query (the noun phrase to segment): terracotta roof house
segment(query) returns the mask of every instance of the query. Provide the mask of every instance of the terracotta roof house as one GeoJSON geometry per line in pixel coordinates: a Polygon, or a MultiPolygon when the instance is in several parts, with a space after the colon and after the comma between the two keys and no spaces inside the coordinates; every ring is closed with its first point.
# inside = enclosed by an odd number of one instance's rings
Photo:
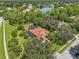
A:
{"type": "Polygon", "coordinates": [[[29,36],[34,36],[38,38],[39,41],[40,39],[41,38],[46,39],[47,37],[48,31],[40,27],[34,29],[28,30],[25,32],[28,33],[29,36]]]}

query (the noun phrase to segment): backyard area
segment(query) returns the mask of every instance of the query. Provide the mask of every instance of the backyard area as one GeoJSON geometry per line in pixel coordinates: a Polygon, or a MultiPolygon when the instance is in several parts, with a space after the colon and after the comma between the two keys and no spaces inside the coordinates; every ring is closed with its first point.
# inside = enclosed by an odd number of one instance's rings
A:
{"type": "MultiPolygon", "coordinates": [[[[7,44],[8,54],[11,55],[9,54],[9,48],[8,47],[9,46],[9,43],[12,40],[13,37],[12,37],[12,35],[11,35],[14,30],[17,30],[17,26],[13,26],[9,24],[8,20],[5,21],[5,29],[6,29],[6,44],[7,44]]],[[[24,39],[24,37],[21,36],[19,36],[21,32],[22,33],[23,31],[22,30],[18,30],[17,35],[16,35],[17,37],[16,37],[18,41],[18,43],[21,47],[23,52],[23,43],[26,42],[27,40],[24,39]]],[[[26,24],[26,25],[24,25],[24,28],[27,29],[32,23],[26,24]]],[[[19,59],[19,57],[15,57],[16,59],[19,59]]],[[[14,37],[15,38],[15,37],[14,37]]],[[[9,56],[10,57],[10,56],[9,56]]]]}

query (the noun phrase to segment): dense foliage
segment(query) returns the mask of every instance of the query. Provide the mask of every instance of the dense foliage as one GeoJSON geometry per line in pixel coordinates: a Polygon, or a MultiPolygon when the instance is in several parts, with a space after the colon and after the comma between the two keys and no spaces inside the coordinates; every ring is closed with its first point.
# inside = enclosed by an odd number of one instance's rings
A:
{"type": "MultiPolygon", "coordinates": [[[[34,5],[33,3],[34,8],[29,12],[24,12],[26,13],[22,12],[27,9],[26,8],[29,6],[26,4],[21,4],[17,3],[19,4],[4,4],[4,8],[1,10],[4,10],[2,14],[3,14],[4,18],[8,21],[9,21],[9,25],[12,26],[13,26],[17,29],[15,29],[10,33],[12,38],[14,38],[9,41],[9,47],[8,45],[9,49],[10,56],[11,58],[15,57],[16,58],[17,56],[21,56],[21,57],[21,59],[34,59],[32,58],[36,59],[40,59],[38,58],[45,59],[51,59],[51,57],[52,51],[56,51],[57,50],[65,44],[74,37],[75,34],[79,33],[79,4],[75,4],[75,3],[72,4],[68,3],[70,4],[62,3],[57,3],[51,4],[51,7],[54,6],[52,10],[46,13],[43,13],[38,10],[41,6],[41,8],[45,6],[46,5],[42,5],[44,4],[37,6],[39,5],[34,5]],[[28,43],[27,41],[29,37],[26,35],[25,34],[25,30],[29,29],[27,28],[31,28],[34,27],[41,27],[47,30],[48,30],[49,34],[48,33],[48,38],[51,42],[52,43],[47,45],[49,46],[49,45],[52,47],[47,47],[46,45],[47,43],[42,45],[41,43],[37,48],[35,44],[33,44],[35,43],[31,41],[31,42],[29,41],[28,43]],[[20,44],[18,42],[21,40],[23,40],[24,42],[24,38],[25,40],[24,47],[20,47],[20,44]],[[32,25],[28,26],[26,25],[30,24],[32,23],[32,25]],[[56,45],[55,48],[52,46],[56,45]],[[48,48],[50,49],[52,50],[48,50],[48,48]],[[22,55],[21,55],[21,51],[22,51],[22,55]],[[6,9],[8,8],[11,10],[6,9]],[[16,39],[17,38],[19,39],[16,39]],[[39,57],[36,57],[37,56],[39,57]]],[[[38,39],[34,39],[30,38],[32,40],[36,40],[38,39]]],[[[3,4],[0,5],[3,7],[3,4]]]]}
{"type": "Polygon", "coordinates": [[[9,46],[9,54],[11,59],[13,59],[18,56],[20,56],[20,54],[22,50],[18,43],[18,39],[14,38],[12,38],[9,43],[8,48],[9,46]]]}
{"type": "Polygon", "coordinates": [[[0,1],[5,2],[10,2],[8,1],[13,2],[23,2],[34,3],[38,3],[42,2],[40,3],[47,2],[79,2],[79,0],[0,0],[0,1]]]}
{"type": "Polygon", "coordinates": [[[22,59],[27,59],[25,58],[30,59],[53,59],[53,51],[50,50],[50,45],[51,47],[50,43],[46,42],[44,43],[36,44],[39,46],[36,46],[29,38],[29,41],[28,42],[24,44],[24,49],[23,54],[21,58],[22,59]]]}

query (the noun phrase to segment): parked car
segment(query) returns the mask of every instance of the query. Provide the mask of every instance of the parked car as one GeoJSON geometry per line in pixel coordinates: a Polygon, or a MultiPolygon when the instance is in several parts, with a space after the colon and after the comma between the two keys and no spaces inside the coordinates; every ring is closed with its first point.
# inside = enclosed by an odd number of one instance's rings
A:
{"type": "Polygon", "coordinates": [[[71,55],[77,57],[79,56],[79,48],[71,47],[70,52],[71,55]]]}

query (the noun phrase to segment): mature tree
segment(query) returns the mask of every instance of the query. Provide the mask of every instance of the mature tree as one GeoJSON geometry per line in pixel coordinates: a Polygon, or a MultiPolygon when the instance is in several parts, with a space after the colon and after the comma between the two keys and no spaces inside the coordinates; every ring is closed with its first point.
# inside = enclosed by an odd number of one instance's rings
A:
{"type": "Polygon", "coordinates": [[[60,21],[56,20],[52,19],[54,18],[47,18],[45,21],[44,19],[43,26],[44,27],[50,31],[53,31],[57,29],[58,23],[60,21]]]}
{"type": "Polygon", "coordinates": [[[8,46],[9,50],[8,50],[11,55],[10,54],[11,59],[15,59],[13,58],[21,55],[20,54],[22,50],[20,46],[19,47],[18,39],[14,38],[12,38],[9,42],[8,46]]]}
{"type": "Polygon", "coordinates": [[[51,50],[50,49],[50,44],[48,43],[42,43],[42,42],[37,46],[33,43],[35,42],[30,41],[24,44],[24,51],[22,55],[21,59],[53,59],[53,55],[51,50]]]}
{"type": "Polygon", "coordinates": [[[52,15],[56,15],[60,14],[60,10],[57,8],[56,8],[49,13],[52,15]]]}
{"type": "Polygon", "coordinates": [[[37,18],[35,18],[33,22],[35,26],[42,26],[43,22],[43,18],[39,17],[37,18]]]}
{"type": "Polygon", "coordinates": [[[78,15],[79,13],[78,14],[79,10],[79,5],[78,4],[74,4],[72,7],[73,9],[74,15],[78,15]]]}
{"type": "Polygon", "coordinates": [[[19,25],[17,28],[17,30],[23,30],[24,28],[24,26],[23,25],[19,25]]]}
{"type": "Polygon", "coordinates": [[[63,22],[59,22],[58,27],[58,34],[59,40],[62,44],[65,43],[73,37],[72,29],[71,28],[69,24],[68,26],[68,24],[63,22]]]}
{"type": "Polygon", "coordinates": [[[73,27],[77,30],[75,31],[79,31],[79,19],[76,19],[74,22],[74,26],[73,27]]]}
{"type": "Polygon", "coordinates": [[[12,37],[17,37],[17,30],[15,30],[11,33],[12,37]]]}
{"type": "Polygon", "coordinates": [[[69,19],[68,15],[64,13],[60,13],[58,16],[58,20],[67,22],[69,19]]]}
{"type": "Polygon", "coordinates": [[[74,14],[73,10],[71,6],[67,6],[66,9],[67,9],[67,13],[69,16],[73,16],[74,14]]]}
{"type": "Polygon", "coordinates": [[[58,39],[59,40],[57,35],[58,35],[57,31],[52,31],[54,32],[50,32],[48,35],[48,39],[53,43],[57,43],[58,39]]]}

